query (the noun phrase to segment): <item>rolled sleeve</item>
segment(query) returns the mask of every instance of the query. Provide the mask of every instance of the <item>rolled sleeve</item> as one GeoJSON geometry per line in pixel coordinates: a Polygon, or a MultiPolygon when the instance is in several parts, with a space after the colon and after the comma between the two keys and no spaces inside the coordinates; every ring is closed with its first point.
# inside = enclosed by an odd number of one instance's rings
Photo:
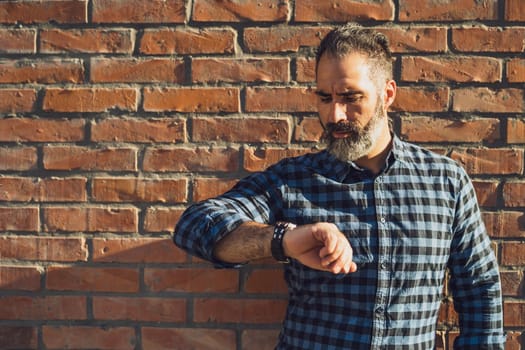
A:
{"type": "Polygon", "coordinates": [[[214,247],[216,243],[243,223],[253,221],[264,223],[270,223],[274,221],[274,216],[278,206],[278,200],[276,200],[276,184],[274,178],[270,172],[255,174],[241,181],[231,190],[220,196],[194,204],[184,212],[176,226],[173,238],[175,244],[179,247],[200,258],[213,263],[215,267],[222,268],[237,267],[241,265],[223,262],[216,259],[213,254],[214,247]]]}

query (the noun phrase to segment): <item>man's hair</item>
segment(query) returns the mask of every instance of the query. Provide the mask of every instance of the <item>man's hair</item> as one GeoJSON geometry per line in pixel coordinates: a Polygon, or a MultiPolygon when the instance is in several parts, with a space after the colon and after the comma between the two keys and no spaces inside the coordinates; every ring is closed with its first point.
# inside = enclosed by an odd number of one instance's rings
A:
{"type": "Polygon", "coordinates": [[[321,42],[318,48],[316,58],[316,76],[317,74],[320,58],[325,54],[335,58],[340,58],[352,53],[359,53],[369,57],[370,72],[374,81],[379,84],[385,82],[393,77],[392,68],[392,55],[387,37],[383,34],[354,23],[349,23],[334,29],[327,34],[321,42]]]}

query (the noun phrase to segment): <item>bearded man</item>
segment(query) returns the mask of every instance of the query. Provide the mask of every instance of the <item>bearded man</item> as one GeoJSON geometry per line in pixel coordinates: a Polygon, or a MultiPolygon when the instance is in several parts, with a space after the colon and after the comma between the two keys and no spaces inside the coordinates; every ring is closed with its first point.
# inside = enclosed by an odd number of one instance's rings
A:
{"type": "Polygon", "coordinates": [[[174,243],[187,251],[220,267],[237,267],[254,260],[270,257],[282,262],[289,291],[289,303],[276,349],[433,349],[438,315],[446,270],[450,273],[449,287],[452,292],[461,330],[454,347],[462,349],[503,349],[501,289],[497,264],[481,216],[472,184],[464,170],[452,160],[401,140],[390,129],[387,111],[396,96],[396,84],[392,77],[392,57],[386,37],[382,34],[354,24],[347,24],[332,31],[323,39],[317,52],[316,69],[316,89],[318,112],[327,146],[323,151],[283,160],[261,172],[250,175],[225,194],[193,205],[186,210],[175,228],[174,243]]]}

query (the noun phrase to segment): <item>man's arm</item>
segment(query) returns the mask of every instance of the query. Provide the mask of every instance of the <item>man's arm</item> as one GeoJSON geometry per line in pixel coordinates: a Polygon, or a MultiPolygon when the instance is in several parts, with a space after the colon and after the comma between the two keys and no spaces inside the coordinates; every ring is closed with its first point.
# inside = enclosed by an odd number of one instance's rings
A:
{"type": "Polygon", "coordinates": [[[471,182],[464,173],[460,183],[461,187],[456,202],[456,217],[454,237],[452,242],[449,266],[451,273],[450,285],[454,301],[455,308],[459,316],[460,334],[456,339],[454,346],[459,349],[504,349],[505,337],[503,330],[501,287],[498,268],[494,253],[492,251],[489,238],[486,232],[471,182]]]}
{"type": "MultiPolygon", "coordinates": [[[[283,247],[285,255],[296,260],[309,267],[334,273],[348,273],[356,271],[356,265],[352,260],[352,249],[346,237],[334,224],[326,223],[318,223],[309,225],[302,225],[286,232],[283,239],[283,247]]],[[[259,259],[271,257],[271,241],[273,234],[273,226],[252,222],[242,224],[215,244],[213,252],[215,259],[229,263],[243,263],[259,259]]]]}

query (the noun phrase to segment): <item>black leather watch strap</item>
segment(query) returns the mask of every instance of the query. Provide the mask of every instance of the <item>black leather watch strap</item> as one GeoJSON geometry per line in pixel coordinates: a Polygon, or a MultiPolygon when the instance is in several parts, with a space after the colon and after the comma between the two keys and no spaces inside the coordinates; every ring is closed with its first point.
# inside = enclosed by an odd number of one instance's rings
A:
{"type": "Polygon", "coordinates": [[[271,252],[274,259],[280,262],[289,263],[290,259],[284,253],[283,244],[282,246],[284,234],[288,231],[296,227],[295,225],[290,223],[284,222],[279,222],[275,224],[273,236],[271,242],[271,252]]]}

